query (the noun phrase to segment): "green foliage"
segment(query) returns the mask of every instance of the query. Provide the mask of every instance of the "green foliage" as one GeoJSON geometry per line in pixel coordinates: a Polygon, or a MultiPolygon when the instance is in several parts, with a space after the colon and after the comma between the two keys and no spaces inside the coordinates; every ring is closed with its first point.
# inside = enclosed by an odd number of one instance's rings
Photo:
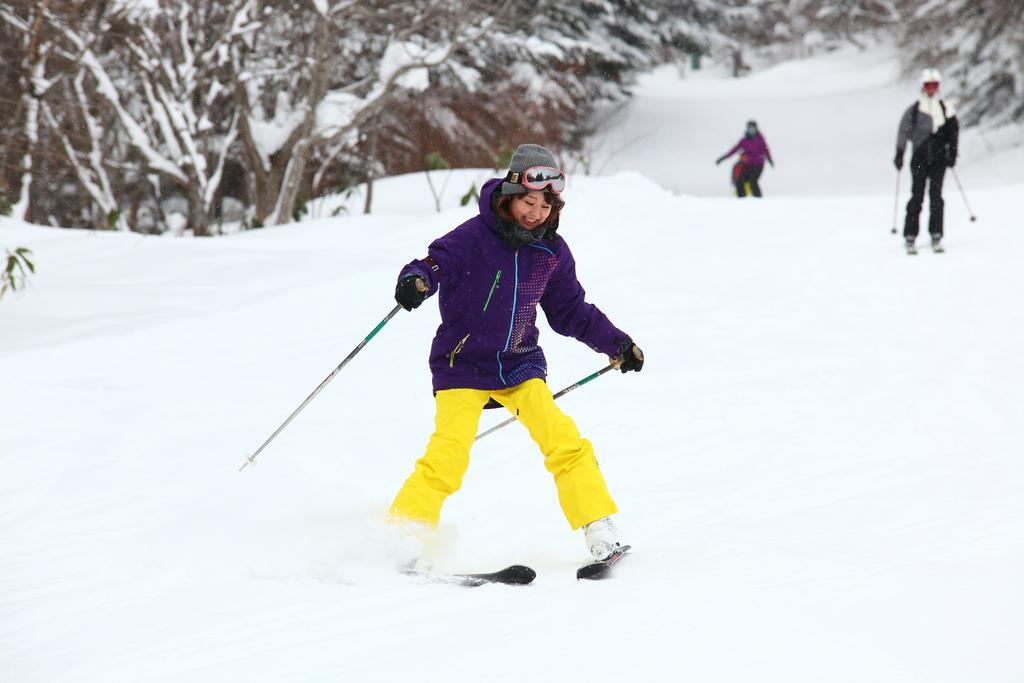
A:
{"type": "Polygon", "coordinates": [[[346,203],[354,196],[359,195],[359,189],[357,185],[353,184],[344,187],[338,191],[345,203],[338,206],[330,213],[333,218],[343,214],[348,214],[349,210],[346,203]]]}
{"type": "Polygon", "coordinates": [[[428,165],[428,170],[442,170],[451,168],[450,162],[442,155],[438,151],[433,151],[426,155],[425,159],[428,165]]]}
{"type": "Polygon", "coordinates": [[[582,171],[583,175],[590,175],[593,167],[593,156],[586,150],[581,150],[579,153],[572,154],[572,158],[582,171]]]}
{"type": "Polygon", "coordinates": [[[474,201],[479,201],[479,195],[475,184],[471,183],[468,191],[460,198],[460,206],[465,206],[474,201]]]}
{"type": "Polygon", "coordinates": [[[109,212],[107,216],[107,225],[108,229],[115,229],[120,218],[121,214],[120,209],[114,209],[109,212]]]}
{"type": "Polygon", "coordinates": [[[510,166],[512,157],[515,151],[510,146],[506,144],[499,149],[494,161],[496,170],[506,169],[510,166]]]}
{"type": "Polygon", "coordinates": [[[33,253],[28,248],[18,247],[14,251],[6,250],[6,264],[0,274],[0,299],[9,290],[16,291],[19,287],[23,287],[27,284],[29,273],[35,274],[35,265],[28,257],[33,253]]]}
{"type": "Polygon", "coordinates": [[[309,213],[309,208],[305,197],[301,195],[298,195],[295,201],[292,216],[293,221],[298,222],[306,215],[309,213]]]}
{"type": "Polygon", "coordinates": [[[10,216],[13,208],[11,204],[8,199],[4,196],[0,195],[0,215],[5,216],[10,216]]]}
{"type": "Polygon", "coordinates": [[[435,201],[436,211],[441,212],[441,200],[451,174],[451,166],[449,161],[438,152],[434,151],[424,156],[428,167],[424,172],[430,189],[435,201]],[[450,171],[444,177],[444,181],[440,188],[435,187],[434,182],[431,176],[431,171],[437,171],[444,170],[450,171]]]}

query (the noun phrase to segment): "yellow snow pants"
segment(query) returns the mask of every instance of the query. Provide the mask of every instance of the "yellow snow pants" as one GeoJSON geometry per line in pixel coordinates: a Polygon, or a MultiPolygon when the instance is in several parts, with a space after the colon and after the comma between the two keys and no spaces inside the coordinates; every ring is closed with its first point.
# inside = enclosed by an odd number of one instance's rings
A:
{"type": "Polygon", "coordinates": [[[542,452],[546,469],[553,475],[562,509],[571,528],[575,530],[590,522],[617,512],[617,508],[608,491],[590,442],[582,438],[574,422],[558,408],[546,383],[539,379],[532,379],[511,388],[498,390],[455,389],[438,391],[436,397],[435,430],[430,439],[424,455],[417,461],[413,472],[399,491],[390,509],[393,518],[437,525],[443,503],[447,497],[459,489],[469,464],[469,455],[484,405],[492,398],[518,417],[542,452]]]}

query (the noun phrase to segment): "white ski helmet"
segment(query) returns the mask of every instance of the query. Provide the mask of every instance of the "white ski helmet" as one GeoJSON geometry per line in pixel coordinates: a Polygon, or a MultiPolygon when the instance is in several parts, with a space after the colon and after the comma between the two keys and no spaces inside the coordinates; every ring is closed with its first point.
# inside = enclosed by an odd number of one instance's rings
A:
{"type": "Polygon", "coordinates": [[[926,68],[921,72],[920,79],[920,83],[922,86],[926,83],[930,83],[932,82],[941,84],[941,74],[936,68],[926,68]]]}

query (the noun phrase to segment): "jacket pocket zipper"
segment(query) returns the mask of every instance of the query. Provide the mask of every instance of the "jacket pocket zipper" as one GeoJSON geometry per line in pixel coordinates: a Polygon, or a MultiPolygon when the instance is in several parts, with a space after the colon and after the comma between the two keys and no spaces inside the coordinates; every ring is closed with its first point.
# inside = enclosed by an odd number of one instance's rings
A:
{"type": "Polygon", "coordinates": [[[461,351],[464,345],[472,333],[468,334],[460,340],[454,349],[449,355],[450,361],[450,368],[453,368],[456,355],[461,351]]]}
{"type": "Polygon", "coordinates": [[[499,269],[496,273],[493,283],[487,298],[483,307],[483,311],[486,311],[489,305],[491,299],[495,290],[498,286],[501,278],[502,271],[499,269]]]}

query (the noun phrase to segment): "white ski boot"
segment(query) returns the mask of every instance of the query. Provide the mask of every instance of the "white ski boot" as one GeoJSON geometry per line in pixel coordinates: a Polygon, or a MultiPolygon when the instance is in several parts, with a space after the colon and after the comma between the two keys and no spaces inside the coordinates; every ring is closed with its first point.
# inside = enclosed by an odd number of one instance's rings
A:
{"type": "Polygon", "coordinates": [[[609,557],[614,551],[620,547],[614,525],[610,517],[605,517],[584,525],[585,540],[588,550],[596,561],[600,561],[609,557]]]}

